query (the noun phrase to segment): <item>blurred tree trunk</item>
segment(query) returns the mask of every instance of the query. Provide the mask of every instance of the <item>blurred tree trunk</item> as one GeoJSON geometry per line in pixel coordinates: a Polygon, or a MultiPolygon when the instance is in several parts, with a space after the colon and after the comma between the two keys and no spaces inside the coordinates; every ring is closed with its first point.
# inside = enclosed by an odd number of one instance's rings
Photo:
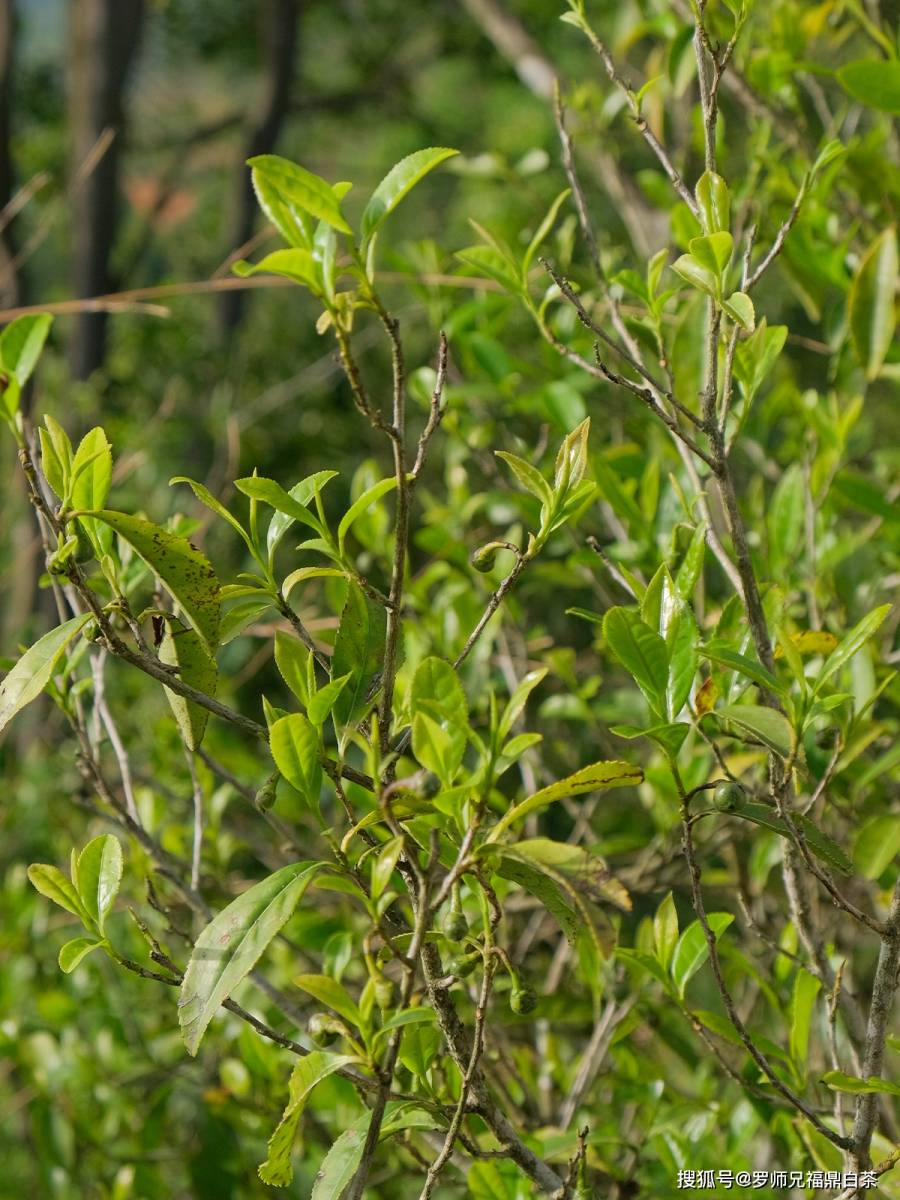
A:
{"type": "MultiPolygon", "coordinates": [[[[72,0],[69,93],[71,159],[70,169],[73,180],[73,247],[72,264],[74,296],[83,298],[115,289],[110,263],[118,216],[119,167],[125,124],[123,102],[125,82],[138,42],[144,11],[144,0],[72,0]],[[103,151],[101,140],[108,130],[112,139],[103,151]]],[[[82,314],[77,318],[70,349],[70,365],[74,378],[85,378],[102,364],[105,350],[106,314],[82,314]]]]}
{"type": "MultiPolygon", "coordinates": [[[[256,205],[246,161],[252,156],[271,152],[275,146],[289,108],[295,72],[294,68],[301,0],[263,0],[261,11],[261,38],[264,79],[259,111],[246,135],[236,172],[234,200],[228,235],[229,252],[245,244],[252,235],[256,213],[256,205]]],[[[219,322],[222,333],[227,334],[240,323],[245,304],[245,295],[238,291],[225,292],[219,297],[219,322]]]]}
{"type": "MultiPolygon", "coordinates": [[[[0,209],[4,208],[12,197],[14,189],[14,177],[11,153],[11,126],[12,78],[15,65],[15,49],[16,17],[14,0],[0,0],[0,209]]],[[[0,304],[5,307],[11,307],[21,303],[21,287],[18,271],[14,268],[15,250],[15,241],[10,224],[3,222],[0,228],[0,304]]]]}

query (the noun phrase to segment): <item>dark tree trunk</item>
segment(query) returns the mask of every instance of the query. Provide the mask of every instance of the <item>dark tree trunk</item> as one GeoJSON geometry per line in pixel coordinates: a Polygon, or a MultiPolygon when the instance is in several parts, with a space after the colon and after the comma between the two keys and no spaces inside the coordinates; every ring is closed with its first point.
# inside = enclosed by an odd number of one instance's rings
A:
{"type": "MultiPolygon", "coordinates": [[[[115,290],[110,263],[119,209],[119,171],[125,123],[123,101],[126,78],[139,40],[145,0],[73,0],[69,88],[72,179],[75,183],[73,202],[73,245],[72,264],[74,296],[81,298],[115,290]],[[97,161],[91,161],[106,130],[113,138],[97,161]]],[[[106,315],[84,313],[77,318],[70,350],[70,365],[74,378],[85,378],[103,363],[105,349],[106,315]]]]}
{"type": "MultiPolygon", "coordinates": [[[[15,63],[15,0],[0,0],[0,211],[6,206],[12,197],[14,189],[14,175],[10,145],[12,120],[11,114],[12,80],[15,63]]],[[[10,223],[4,220],[0,229],[0,306],[12,307],[22,302],[22,294],[19,274],[14,265],[16,249],[14,236],[10,223]]]]}
{"type": "MultiPolygon", "coordinates": [[[[255,155],[271,152],[275,146],[289,107],[293,83],[300,8],[300,0],[263,0],[261,40],[263,55],[264,85],[259,111],[245,138],[236,173],[235,198],[228,236],[229,251],[241,246],[251,238],[256,214],[256,206],[246,160],[255,155]]],[[[222,292],[219,302],[219,322],[222,332],[226,334],[240,323],[245,303],[245,295],[238,291],[222,292]]]]}

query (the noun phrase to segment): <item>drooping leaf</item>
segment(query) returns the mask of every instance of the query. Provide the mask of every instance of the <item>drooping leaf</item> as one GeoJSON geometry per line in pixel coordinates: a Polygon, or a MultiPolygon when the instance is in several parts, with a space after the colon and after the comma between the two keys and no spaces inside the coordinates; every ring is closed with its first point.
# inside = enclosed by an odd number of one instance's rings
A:
{"type": "Polygon", "coordinates": [[[110,833],[91,839],[78,856],[75,881],[82,903],[102,935],[107,915],[111,910],[119,890],[123,867],[122,850],[117,838],[110,833]]]}
{"type": "Polygon", "coordinates": [[[749,680],[775,693],[783,693],[784,689],[776,677],[772,674],[755,659],[735,651],[719,640],[714,640],[699,648],[700,654],[714,662],[737,672],[749,680]]]}
{"type": "Polygon", "coordinates": [[[574,946],[583,923],[581,916],[570,904],[557,883],[540,867],[519,852],[517,846],[502,848],[496,872],[503,878],[517,883],[542,903],[559,924],[570,944],[574,946]]]}
{"type": "Polygon", "coordinates": [[[865,370],[867,380],[874,380],[878,375],[892,342],[896,323],[895,298],[898,274],[898,251],[896,230],[890,227],[880,235],[869,249],[860,264],[853,281],[849,301],[849,317],[852,340],[858,358],[865,370]]]}
{"type": "Polygon", "coordinates": [[[717,715],[732,723],[741,731],[761,741],[768,747],[784,758],[789,758],[793,747],[794,737],[790,724],[784,715],[771,708],[756,705],[742,704],[733,704],[724,706],[714,711],[717,715]]]}
{"type": "MultiPolygon", "coordinates": [[[[216,694],[218,672],[216,660],[210,653],[205,642],[193,628],[184,626],[175,618],[166,621],[163,639],[159,648],[160,661],[178,667],[180,680],[211,698],[216,694]]],[[[192,751],[196,751],[202,742],[210,711],[166,687],[165,693],[185,745],[192,751]]],[[[254,615],[258,610],[258,603],[253,610],[254,615]]]]}
{"type": "Polygon", "coordinates": [[[91,613],[85,613],[72,618],[53,629],[42,637],[24,653],[0,684],[0,731],[23,708],[38,696],[48,684],[59,660],[69,644],[91,618],[91,613]]]}
{"type": "Polygon", "coordinates": [[[186,539],[139,517],[109,510],[97,510],[88,514],[108,525],[126,541],[162,582],[213,654],[217,646],[220,611],[219,583],[214,570],[205,555],[186,539]]]}
{"type": "Polygon", "coordinates": [[[494,827],[487,840],[492,842],[515,821],[564,797],[616,787],[635,786],[643,780],[644,776],[642,768],[620,761],[602,761],[583,768],[574,774],[539,791],[511,808],[494,827]]]}
{"type": "Polygon", "coordinates": [[[428,173],[444,161],[458,154],[458,150],[441,147],[431,147],[414,152],[396,164],[379,184],[368,201],[361,220],[360,233],[364,247],[384,221],[414,186],[428,173]]]}
{"type": "Polygon", "coordinates": [[[294,978],[293,983],[320,1002],[331,1008],[353,1026],[361,1030],[367,1026],[358,1006],[343,986],[329,976],[312,974],[303,974],[294,978]]]}
{"type": "Polygon", "coordinates": [[[221,1003],[228,998],[251,970],[272,940],[290,918],[303,895],[324,865],[316,862],[298,862],[282,868],[258,883],[234,900],[213,918],[197,939],[181,985],[178,1004],[179,1022],[186,1047],[190,1055],[195,1055],[206,1030],[221,1003]]]}
{"type": "Polygon", "coordinates": [[[186,476],[173,476],[169,481],[170,486],[179,483],[186,483],[192,490],[197,499],[206,507],[231,525],[249,548],[251,547],[249,536],[240,523],[226,507],[218,500],[212,494],[204,485],[186,476]]]}

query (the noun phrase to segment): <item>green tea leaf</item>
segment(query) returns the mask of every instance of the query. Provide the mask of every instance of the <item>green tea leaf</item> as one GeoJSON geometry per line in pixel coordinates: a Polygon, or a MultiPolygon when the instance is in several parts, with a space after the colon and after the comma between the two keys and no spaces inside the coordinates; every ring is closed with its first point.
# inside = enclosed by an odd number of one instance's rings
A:
{"type": "Polygon", "coordinates": [[[330,1147],[315,1178],[310,1200],[339,1200],[355,1174],[361,1159],[367,1136],[367,1126],[370,1119],[367,1113],[365,1128],[353,1127],[340,1134],[330,1147]]]}
{"type": "Polygon", "coordinates": [[[15,715],[41,693],[50,681],[57,664],[70,643],[91,618],[90,612],[72,618],[47,633],[25,652],[0,684],[0,731],[4,728],[15,715]]]}
{"type": "Polygon", "coordinates": [[[217,646],[220,614],[219,581],[206,556],[186,539],[139,517],[108,510],[96,510],[87,514],[108,525],[129,544],[167,589],[213,654],[217,646]]]}
{"type": "Polygon", "coordinates": [[[896,59],[888,60],[872,58],[854,61],[837,70],[838,81],[849,94],[870,107],[900,116],[900,63],[896,59]]]}
{"type": "Polygon", "coordinates": [[[821,982],[805,970],[799,969],[795,977],[791,1001],[790,1016],[790,1054],[798,1079],[802,1080],[806,1079],[810,1027],[814,1003],[821,987],[821,982]]]}
{"type": "Polygon", "coordinates": [[[360,1030],[365,1030],[366,1024],[359,1008],[344,987],[329,976],[312,974],[303,974],[294,978],[295,985],[337,1013],[353,1026],[360,1030]]]}
{"type": "Polygon", "coordinates": [[[441,163],[459,153],[455,148],[431,147],[414,152],[396,164],[379,184],[369,200],[363,213],[360,227],[361,241],[364,247],[384,221],[414,186],[428,173],[441,163]]]}
{"type": "Polygon", "coordinates": [[[900,1086],[876,1076],[871,1076],[866,1079],[846,1074],[837,1070],[833,1070],[825,1073],[820,1080],[833,1090],[853,1094],[880,1093],[900,1096],[900,1086]]]}
{"type": "Polygon", "coordinates": [[[822,685],[848,662],[876,632],[892,608],[891,603],[878,607],[870,612],[844,636],[825,662],[816,682],[814,690],[817,694],[822,685]]]}
{"type": "MultiPolygon", "coordinates": [[[[205,642],[194,629],[183,625],[175,617],[165,621],[165,631],[159,649],[160,662],[179,667],[180,680],[213,699],[216,693],[218,678],[217,662],[210,653],[205,642]]],[[[165,693],[185,745],[192,751],[196,751],[202,742],[210,711],[166,687],[165,693]]],[[[252,614],[258,613],[259,607],[255,602],[252,614]]]]}
{"type": "Polygon", "coordinates": [[[32,864],[27,871],[28,879],[39,893],[80,919],[88,928],[92,928],[92,920],[73,882],[66,878],[57,867],[47,864],[32,864]]]}
{"type": "Polygon", "coordinates": [[[338,526],[338,543],[340,551],[343,552],[346,536],[355,520],[382,497],[397,487],[397,480],[394,475],[379,481],[364,491],[345,513],[338,526]]]}
{"type": "Polygon", "coordinates": [[[612,652],[632,676],[644,694],[653,711],[663,720],[667,716],[666,693],[669,674],[668,652],[663,638],[646,624],[638,615],[629,609],[616,607],[607,611],[603,624],[604,636],[612,652]]]}
{"type": "Polygon", "coordinates": [[[103,945],[102,941],[86,937],[79,937],[66,942],[60,949],[58,959],[60,969],[67,974],[73,972],[83,959],[89,954],[103,945]]]}
{"type": "Polygon", "coordinates": [[[84,907],[102,935],[104,931],[106,917],[112,908],[119,890],[123,867],[122,850],[117,838],[109,833],[93,839],[86,845],[77,858],[77,879],[73,879],[84,907]]]}
{"type": "MultiPolygon", "coordinates": [[[[890,227],[876,239],[860,263],[851,287],[849,302],[849,318],[852,341],[858,358],[864,368],[868,381],[878,376],[892,342],[896,323],[895,296],[898,273],[898,252],[896,230],[890,227]]],[[[899,73],[900,64],[895,64],[899,73]]]]}
{"type": "Polygon", "coordinates": [[[181,1031],[188,1052],[195,1056],[205,1032],[216,1011],[252,969],[269,944],[290,918],[303,895],[324,865],[316,862],[298,862],[282,868],[255,885],[224,908],[202,931],[195,944],[180,990],[178,1005],[181,1031]]]}
{"type": "Polygon", "coordinates": [[[642,768],[620,761],[601,761],[586,767],[560,781],[546,787],[511,808],[492,829],[486,841],[495,842],[500,834],[515,821],[564,797],[617,787],[635,786],[643,781],[644,776],[642,768]]]}
{"type": "MultiPolygon", "coordinates": [[[[682,932],[673,952],[670,970],[671,976],[677,988],[679,996],[683,998],[687,984],[709,957],[709,948],[704,931],[699,921],[695,920],[682,932]]],[[[732,914],[724,912],[712,912],[707,915],[707,921],[717,941],[734,919],[732,914]]]]}
{"type": "Polygon", "coordinates": [[[340,232],[351,234],[352,230],[341,213],[339,200],[333,188],[324,180],[296,164],[279,156],[268,154],[254,157],[247,161],[256,175],[270,185],[276,196],[285,204],[294,206],[327,223],[340,232]]]}
{"type": "Polygon", "coordinates": [[[52,315],[45,313],[20,316],[8,324],[0,333],[0,369],[15,378],[20,388],[24,387],[33,372],[41,353],[53,321],[52,315]]]}
{"type": "Polygon", "coordinates": [[[275,763],[283,777],[300,793],[314,809],[318,806],[322,781],[321,750],[320,734],[307,717],[301,714],[291,714],[275,721],[269,732],[271,753],[275,763]]]}

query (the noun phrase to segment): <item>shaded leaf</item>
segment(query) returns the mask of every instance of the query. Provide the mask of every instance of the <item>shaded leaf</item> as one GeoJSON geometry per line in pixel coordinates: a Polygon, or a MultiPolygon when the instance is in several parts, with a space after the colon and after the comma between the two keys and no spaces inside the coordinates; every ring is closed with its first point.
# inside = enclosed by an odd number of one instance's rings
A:
{"type": "MultiPolygon", "coordinates": [[[[216,660],[210,653],[205,642],[193,628],[183,626],[176,618],[165,620],[164,636],[159,648],[160,662],[179,667],[179,678],[185,683],[212,698],[216,694],[218,675],[216,660]]],[[[186,746],[192,751],[196,751],[202,742],[210,711],[165,687],[165,694],[186,746]]],[[[250,615],[256,615],[260,607],[259,602],[254,602],[250,615]]]]}
{"type": "MultiPolygon", "coordinates": [[[[895,308],[895,295],[898,273],[898,254],[896,230],[891,228],[884,231],[871,246],[862,260],[854,278],[849,297],[849,317],[852,340],[858,358],[865,370],[867,379],[872,380],[878,376],[892,342],[896,323],[895,308]]],[[[900,64],[895,64],[899,73],[900,64]]]]}

